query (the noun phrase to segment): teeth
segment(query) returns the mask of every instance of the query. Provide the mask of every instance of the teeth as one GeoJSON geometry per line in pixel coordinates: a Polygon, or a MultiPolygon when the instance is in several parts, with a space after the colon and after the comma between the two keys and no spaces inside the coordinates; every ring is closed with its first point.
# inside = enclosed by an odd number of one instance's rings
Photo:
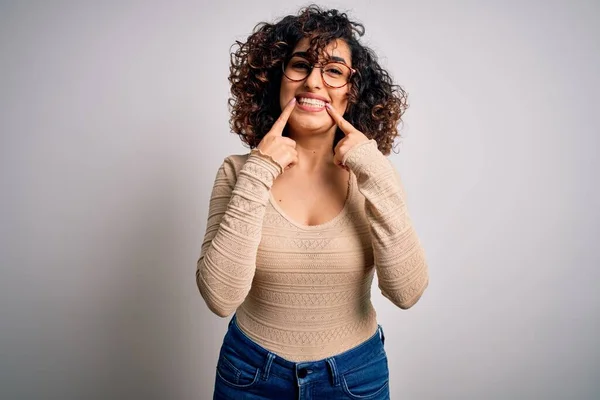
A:
{"type": "Polygon", "coordinates": [[[300,98],[299,101],[300,104],[309,105],[319,107],[323,107],[325,106],[325,102],[323,102],[323,101],[311,98],[300,98]]]}

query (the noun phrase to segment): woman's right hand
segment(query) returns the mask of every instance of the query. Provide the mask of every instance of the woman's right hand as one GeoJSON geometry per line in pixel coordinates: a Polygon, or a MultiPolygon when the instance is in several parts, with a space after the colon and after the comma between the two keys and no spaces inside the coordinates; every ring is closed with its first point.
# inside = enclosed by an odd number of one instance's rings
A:
{"type": "Polygon", "coordinates": [[[279,118],[276,120],[271,129],[263,138],[257,147],[261,153],[269,156],[285,170],[292,167],[298,163],[298,154],[295,148],[297,143],[291,138],[282,136],[284,128],[296,104],[296,98],[293,98],[287,105],[282,112],[279,118]]]}

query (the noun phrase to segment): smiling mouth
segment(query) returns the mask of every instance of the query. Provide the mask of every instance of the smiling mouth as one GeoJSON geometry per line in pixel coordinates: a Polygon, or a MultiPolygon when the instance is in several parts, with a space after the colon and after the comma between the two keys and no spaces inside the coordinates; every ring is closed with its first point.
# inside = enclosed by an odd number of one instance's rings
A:
{"type": "Polygon", "coordinates": [[[298,98],[298,104],[308,107],[317,108],[324,108],[326,103],[326,102],[312,98],[305,98],[302,97],[298,98]]]}

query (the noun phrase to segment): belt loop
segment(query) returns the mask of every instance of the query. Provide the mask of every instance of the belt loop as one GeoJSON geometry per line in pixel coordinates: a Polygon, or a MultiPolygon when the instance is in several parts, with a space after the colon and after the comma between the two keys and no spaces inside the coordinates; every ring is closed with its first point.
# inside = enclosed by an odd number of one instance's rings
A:
{"type": "Polygon", "coordinates": [[[336,360],[332,357],[333,358],[327,358],[326,360],[330,367],[332,378],[332,382],[333,386],[338,386],[340,385],[340,381],[338,372],[337,367],[335,361],[336,360]]]}
{"type": "Polygon", "coordinates": [[[275,357],[275,355],[273,353],[269,352],[267,356],[267,359],[264,368],[264,370],[262,378],[263,380],[267,380],[269,376],[270,370],[273,360],[275,357]]]}
{"type": "Polygon", "coordinates": [[[385,344],[385,337],[382,326],[380,325],[378,325],[379,335],[380,333],[380,338],[382,342],[382,344],[385,344]]]}

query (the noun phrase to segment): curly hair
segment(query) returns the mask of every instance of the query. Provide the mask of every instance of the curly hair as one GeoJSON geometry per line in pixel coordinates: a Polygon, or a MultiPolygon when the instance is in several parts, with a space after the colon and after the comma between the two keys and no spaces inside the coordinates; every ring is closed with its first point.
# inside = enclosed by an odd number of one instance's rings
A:
{"type": "MultiPolygon", "coordinates": [[[[396,138],[400,136],[397,129],[402,116],[408,107],[407,94],[400,86],[394,84],[388,72],[381,67],[374,52],[359,42],[365,31],[363,24],[349,20],[346,14],[334,9],[324,10],[314,4],[299,11],[298,15],[289,15],[274,24],[264,22],[258,23],[245,43],[236,40],[237,50],[231,52],[229,81],[231,85],[231,96],[228,102],[231,113],[230,126],[233,132],[239,135],[242,141],[252,149],[257,146],[281,113],[279,94],[282,76],[282,63],[288,58],[298,42],[305,37],[310,38],[308,56],[315,61],[322,55],[327,44],[336,39],[344,40],[351,50],[352,66],[358,72],[351,77],[347,109],[343,117],[368,137],[376,141],[381,152],[388,156],[396,138]]],[[[344,135],[338,127],[334,141],[333,148],[344,135]]]]}

